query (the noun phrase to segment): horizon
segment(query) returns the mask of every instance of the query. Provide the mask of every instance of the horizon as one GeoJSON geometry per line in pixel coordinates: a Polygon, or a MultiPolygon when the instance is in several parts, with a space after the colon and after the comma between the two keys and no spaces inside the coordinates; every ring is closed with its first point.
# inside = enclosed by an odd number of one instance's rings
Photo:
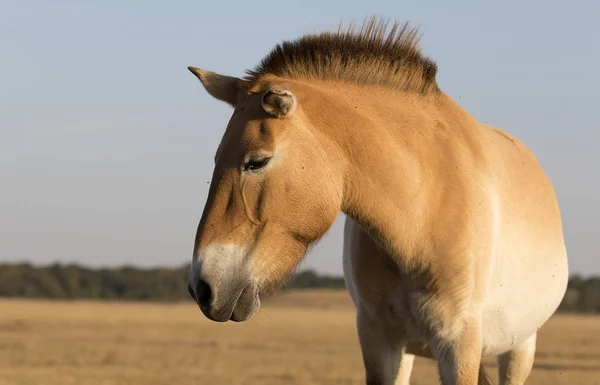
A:
{"type": "MultiPolygon", "coordinates": [[[[133,265],[129,264],[100,266],[101,265],[88,265],[78,262],[62,262],[58,261],[43,263],[34,263],[23,260],[24,261],[4,262],[0,262],[0,266],[13,266],[28,265],[36,269],[42,269],[54,266],[58,266],[62,268],[69,267],[74,267],[92,271],[105,270],[134,269],[140,271],[159,270],[163,269],[168,270],[172,270],[183,269],[187,271],[189,267],[189,263],[185,262],[179,265],[133,265]]],[[[304,266],[300,265],[290,273],[290,277],[294,275],[309,272],[316,273],[319,277],[324,278],[343,279],[343,273],[320,271],[309,266],[304,266]]],[[[575,272],[569,275],[569,280],[578,277],[586,280],[591,279],[599,279],[600,275],[596,274],[583,274],[575,272]]]]}
{"type": "MultiPolygon", "coordinates": [[[[420,26],[422,52],[437,63],[439,87],[482,123],[489,123],[514,135],[533,151],[556,189],[563,221],[571,275],[600,276],[600,239],[596,234],[600,224],[600,155],[594,143],[600,138],[595,112],[600,75],[600,49],[595,39],[600,33],[595,17],[600,11],[600,3],[583,0],[578,7],[559,2],[483,4],[468,1],[397,5],[391,1],[345,2],[343,7],[312,0],[294,9],[294,18],[275,3],[261,7],[243,2],[222,4],[139,2],[110,1],[97,5],[59,1],[48,4],[7,1],[0,6],[0,36],[5,60],[0,63],[0,174],[5,186],[0,203],[0,263],[61,264],[73,263],[93,267],[172,267],[189,264],[197,225],[203,210],[213,166],[212,158],[233,110],[208,95],[186,67],[192,65],[235,77],[254,67],[277,43],[319,30],[325,30],[375,15],[420,26]]],[[[310,269],[322,274],[341,276],[342,213],[324,237],[312,249],[297,270],[310,269]]]]}

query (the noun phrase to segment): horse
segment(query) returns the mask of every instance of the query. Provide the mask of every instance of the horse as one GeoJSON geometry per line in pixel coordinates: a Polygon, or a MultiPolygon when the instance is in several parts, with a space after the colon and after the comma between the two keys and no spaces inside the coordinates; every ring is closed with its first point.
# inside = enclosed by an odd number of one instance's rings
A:
{"type": "Polygon", "coordinates": [[[481,360],[486,357],[496,357],[500,385],[523,385],[533,368],[537,332],[557,309],[566,290],[569,269],[558,202],[552,184],[533,153],[520,140],[505,131],[478,121],[441,90],[436,79],[437,63],[421,53],[418,28],[372,17],[360,25],[309,34],[277,44],[254,69],[246,71],[244,77],[235,77],[192,66],[188,67],[210,96],[234,108],[216,152],[211,183],[195,237],[187,289],[207,319],[217,322],[245,322],[259,310],[261,298],[280,289],[307,253],[327,231],[341,212],[345,216],[343,250],[344,279],[356,310],[356,326],[367,385],[408,385],[415,356],[434,359],[443,385],[492,384],[481,360]]]}

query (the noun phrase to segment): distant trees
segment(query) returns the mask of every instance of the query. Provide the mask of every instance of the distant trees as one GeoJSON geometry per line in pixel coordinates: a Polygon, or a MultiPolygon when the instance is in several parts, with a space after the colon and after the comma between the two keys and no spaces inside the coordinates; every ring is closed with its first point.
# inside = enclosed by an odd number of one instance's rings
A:
{"type": "MultiPolygon", "coordinates": [[[[64,265],[56,264],[39,267],[25,263],[21,264],[0,264],[0,297],[40,298],[59,299],[89,299],[151,301],[170,301],[191,300],[187,288],[188,265],[177,268],[160,268],[146,269],[134,267],[127,267],[104,269],[93,269],[70,264],[64,265]]],[[[576,275],[569,280],[569,285],[559,309],[560,312],[600,313],[600,277],[583,278],[576,275]]],[[[345,283],[342,277],[323,276],[309,269],[296,273],[283,289],[308,289],[312,288],[345,289],[345,283]]]]}
{"type": "Polygon", "coordinates": [[[94,269],[86,268],[75,265],[60,265],[56,264],[42,267],[35,267],[29,264],[16,264],[12,265],[0,265],[0,297],[46,298],[84,299],[99,299],[145,300],[168,301],[188,299],[187,282],[188,268],[184,267],[170,269],[166,268],[146,269],[127,267],[107,269],[94,269]]]}
{"type": "Polygon", "coordinates": [[[294,275],[285,288],[302,289],[318,288],[335,289],[345,289],[345,280],[341,277],[335,277],[320,275],[314,271],[310,270],[305,270],[294,275]]]}
{"type": "Polygon", "coordinates": [[[567,289],[559,310],[566,312],[591,313],[590,314],[600,313],[600,277],[593,277],[585,279],[578,275],[575,275],[570,278],[567,289]]]}

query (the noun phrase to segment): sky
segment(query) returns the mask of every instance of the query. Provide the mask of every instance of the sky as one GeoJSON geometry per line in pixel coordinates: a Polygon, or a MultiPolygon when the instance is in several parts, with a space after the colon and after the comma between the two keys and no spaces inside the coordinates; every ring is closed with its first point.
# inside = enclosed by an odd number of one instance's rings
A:
{"type": "MultiPolygon", "coordinates": [[[[479,120],[509,131],[533,150],[555,187],[561,208],[572,274],[600,274],[600,162],[598,118],[600,80],[599,1],[369,1],[192,1],[0,1],[0,262],[26,261],[37,264],[73,262],[90,266],[179,266],[190,262],[196,228],[205,203],[213,166],[213,156],[231,113],[230,107],[210,97],[186,67],[192,65],[234,76],[243,76],[278,42],[374,15],[420,26],[422,51],[437,62],[439,87],[479,120]]],[[[330,274],[341,274],[342,219],[341,215],[321,242],[308,255],[301,266],[330,274]]]]}

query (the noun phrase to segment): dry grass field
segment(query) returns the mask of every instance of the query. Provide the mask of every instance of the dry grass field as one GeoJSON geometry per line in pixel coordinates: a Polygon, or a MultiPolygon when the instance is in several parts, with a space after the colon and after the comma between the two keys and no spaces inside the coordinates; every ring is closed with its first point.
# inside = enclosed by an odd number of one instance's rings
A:
{"type": "MultiPolygon", "coordinates": [[[[207,384],[249,385],[292,384],[363,384],[363,369],[355,329],[353,308],[346,292],[308,291],[287,293],[272,300],[249,322],[220,324],[207,321],[192,303],[166,304],[0,300],[0,385],[28,385],[207,384]]],[[[563,384],[567,385],[600,384],[600,318],[558,315],[541,330],[535,368],[528,383],[532,385],[563,384]]],[[[435,366],[431,361],[417,358],[412,385],[438,384],[435,366]]],[[[495,371],[495,364],[490,360],[488,370],[495,371]]]]}

